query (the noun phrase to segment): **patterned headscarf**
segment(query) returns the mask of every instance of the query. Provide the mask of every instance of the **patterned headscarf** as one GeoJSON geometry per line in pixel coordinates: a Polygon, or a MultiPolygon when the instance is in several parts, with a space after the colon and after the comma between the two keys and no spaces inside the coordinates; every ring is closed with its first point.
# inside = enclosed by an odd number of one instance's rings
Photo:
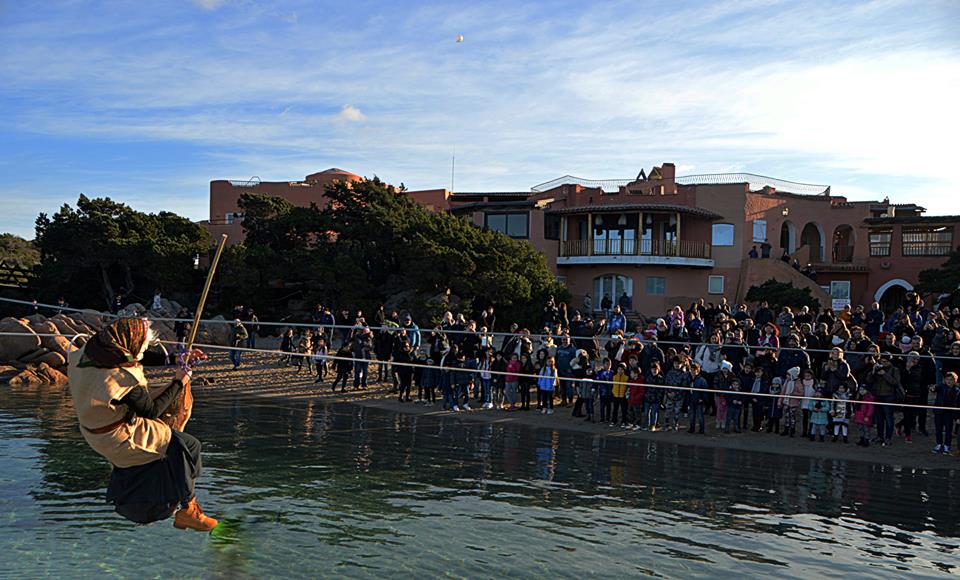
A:
{"type": "Polygon", "coordinates": [[[139,318],[123,318],[115,321],[101,330],[88,341],[84,351],[84,357],[79,366],[90,366],[102,368],[129,367],[136,367],[140,364],[137,358],[144,344],[148,339],[148,322],[139,318]]]}

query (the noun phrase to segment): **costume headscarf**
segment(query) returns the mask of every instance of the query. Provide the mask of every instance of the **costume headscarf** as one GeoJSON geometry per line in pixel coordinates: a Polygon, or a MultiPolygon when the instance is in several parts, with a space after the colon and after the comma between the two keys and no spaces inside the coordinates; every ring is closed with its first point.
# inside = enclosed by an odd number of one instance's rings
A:
{"type": "Polygon", "coordinates": [[[90,339],[85,347],[83,360],[77,366],[91,366],[101,368],[135,367],[140,365],[137,357],[148,338],[148,324],[145,320],[137,318],[123,318],[115,321],[101,330],[90,339]]]}

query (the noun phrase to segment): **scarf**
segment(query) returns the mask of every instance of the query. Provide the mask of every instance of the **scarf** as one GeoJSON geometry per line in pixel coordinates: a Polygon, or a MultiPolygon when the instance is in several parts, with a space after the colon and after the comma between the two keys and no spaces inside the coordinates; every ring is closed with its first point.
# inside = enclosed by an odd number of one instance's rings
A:
{"type": "Polygon", "coordinates": [[[140,365],[137,357],[147,338],[147,322],[138,318],[124,318],[117,320],[101,330],[91,338],[85,347],[83,357],[78,366],[85,367],[109,368],[124,367],[136,367],[140,365]]]}

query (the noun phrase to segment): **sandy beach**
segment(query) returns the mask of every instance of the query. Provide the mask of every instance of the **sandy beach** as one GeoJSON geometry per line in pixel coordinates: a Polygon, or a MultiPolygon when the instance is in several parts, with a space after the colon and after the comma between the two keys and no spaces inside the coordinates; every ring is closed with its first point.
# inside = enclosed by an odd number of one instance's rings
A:
{"type": "MultiPolygon", "coordinates": [[[[956,469],[960,464],[957,457],[931,454],[934,438],[917,435],[911,444],[897,437],[892,447],[883,448],[877,444],[867,448],[856,447],[852,432],[850,443],[836,442],[812,442],[799,436],[794,438],[764,433],[722,434],[713,428],[712,417],[707,417],[707,434],[688,434],[682,422],[680,432],[627,431],[597,423],[588,423],[570,416],[571,407],[556,407],[554,415],[542,415],[534,410],[528,411],[474,410],[457,413],[442,410],[439,401],[433,406],[399,402],[388,386],[373,383],[367,389],[355,391],[351,389],[344,393],[331,391],[332,375],[321,384],[315,382],[315,375],[305,369],[298,374],[295,366],[278,366],[277,356],[245,354],[242,367],[234,372],[225,352],[209,352],[210,359],[194,373],[194,391],[196,397],[249,396],[350,403],[402,413],[421,415],[452,415],[463,421],[522,424],[538,428],[581,432],[592,437],[620,437],[655,440],[670,444],[732,449],[777,454],[871,462],[907,468],[932,469],[956,469]]],[[[148,375],[153,381],[169,375],[170,371],[151,370],[148,375]]],[[[371,378],[377,377],[377,364],[371,364],[371,378]]],[[[932,432],[932,417],[928,421],[932,432]]]]}

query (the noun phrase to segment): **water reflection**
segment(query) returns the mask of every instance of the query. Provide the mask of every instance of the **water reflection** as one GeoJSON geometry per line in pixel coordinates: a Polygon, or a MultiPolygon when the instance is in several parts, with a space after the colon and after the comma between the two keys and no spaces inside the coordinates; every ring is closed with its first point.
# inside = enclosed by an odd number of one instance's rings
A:
{"type": "MultiPolygon", "coordinates": [[[[199,397],[191,429],[205,444],[205,472],[200,498],[209,511],[224,515],[225,525],[207,541],[204,555],[187,564],[207,576],[237,578],[298,571],[300,566],[325,564],[316,575],[349,575],[457,573],[549,575],[580,569],[604,574],[679,573],[727,569],[754,575],[789,568],[791,574],[830,570],[863,573],[866,569],[907,572],[953,571],[960,531],[957,479],[953,470],[904,469],[874,464],[693,447],[512,425],[466,422],[456,416],[405,416],[351,405],[211,396],[199,397]],[[624,556],[617,546],[644,547],[624,556]]],[[[43,389],[0,392],[0,471],[8,474],[0,487],[0,509],[13,515],[0,521],[0,553],[27,555],[14,565],[43,561],[50,574],[62,573],[55,545],[69,537],[91,561],[105,561],[109,554],[92,538],[108,533],[131,552],[165,536],[188,555],[199,541],[159,525],[137,533],[101,503],[109,469],[82,443],[66,392],[43,389]]],[[[177,564],[158,557],[146,571],[186,573],[177,564]]]]}

